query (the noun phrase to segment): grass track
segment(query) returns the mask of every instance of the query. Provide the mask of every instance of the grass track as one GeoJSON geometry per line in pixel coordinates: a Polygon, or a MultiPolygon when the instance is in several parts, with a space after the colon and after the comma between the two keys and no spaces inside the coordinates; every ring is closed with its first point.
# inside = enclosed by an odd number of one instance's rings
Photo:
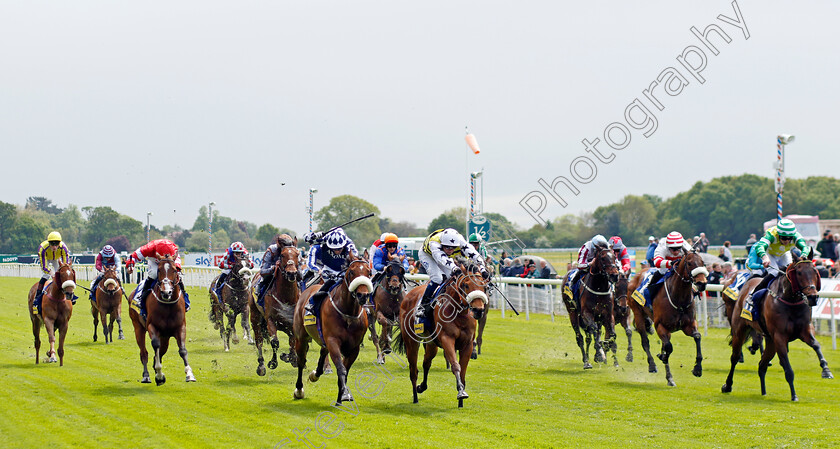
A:
{"type": "MultiPolygon", "coordinates": [[[[305,382],[306,400],[291,399],[296,372],[285,363],[262,378],[255,375],[256,359],[254,347],[241,343],[224,354],[219,336],[207,320],[207,290],[191,289],[193,309],[188,315],[188,350],[198,383],[185,384],[182,361],[171,347],[163,362],[168,382],[162,387],[140,384],[141,367],[130,321],[125,313],[124,328],[127,339],[108,345],[92,342],[92,321],[85,298],[77,303],[68,333],[64,367],[53,364],[34,365],[34,350],[24,294],[36,280],[0,277],[0,447],[273,447],[288,438],[286,447],[306,447],[295,435],[308,429],[311,446],[397,448],[421,445],[427,447],[574,447],[582,445],[601,447],[840,447],[836,426],[840,419],[838,380],[822,380],[815,354],[800,341],[790,345],[800,403],[791,403],[781,368],[775,362],[768,372],[768,396],[760,397],[755,355],[736,370],[734,392],[726,396],[719,391],[728,370],[727,330],[713,329],[703,341],[704,377],[695,379],[690,373],[694,357],[694,341],[681,334],[675,335],[672,363],[677,388],[666,387],[662,365],[658,374],[648,374],[638,338],[634,335],[636,362],[624,362],[626,338],[619,332],[619,369],[601,365],[585,373],[567,318],[534,315],[529,323],[524,317],[501,319],[497,312],[491,312],[482,357],[469,363],[466,408],[457,410],[453,375],[445,369],[441,352],[434,362],[427,391],[412,405],[407,370],[391,359],[382,371],[373,363],[374,355],[369,341],[349,375],[358,410],[342,411],[331,406],[336,394],[335,375],[325,375],[316,385],[305,382]],[[329,430],[338,433],[328,440],[315,431],[316,420],[322,411],[336,414],[329,430]],[[366,390],[380,392],[363,396],[365,372],[370,383],[366,390]]],[[[821,338],[830,367],[838,368],[838,357],[827,339],[821,338]]],[[[47,337],[42,333],[42,358],[47,337]]],[[[310,367],[316,353],[310,350],[310,367]]]]}

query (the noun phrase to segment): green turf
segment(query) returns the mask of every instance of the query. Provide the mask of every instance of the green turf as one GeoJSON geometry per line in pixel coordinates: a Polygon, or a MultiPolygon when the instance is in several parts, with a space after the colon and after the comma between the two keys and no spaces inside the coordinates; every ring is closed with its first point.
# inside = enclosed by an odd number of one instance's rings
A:
{"type": "MultiPolygon", "coordinates": [[[[620,368],[602,365],[585,372],[566,317],[531,316],[502,319],[496,311],[490,313],[483,356],[469,364],[466,408],[456,408],[454,381],[440,354],[432,367],[429,390],[420,395],[420,404],[412,404],[407,369],[390,360],[382,372],[374,363],[373,349],[368,342],[349,377],[358,410],[337,410],[331,406],[336,396],[335,375],[326,375],[316,384],[305,383],[306,400],[291,399],[296,372],[284,363],[265,377],[255,375],[256,359],[253,347],[240,343],[224,354],[218,334],[207,321],[208,300],[205,291],[192,288],[193,309],[188,315],[188,351],[198,382],[186,384],[177,351],[164,357],[165,385],[140,384],[141,367],[131,325],[126,315],[124,326],[128,339],[108,345],[92,342],[92,321],[84,300],[79,301],[70,324],[64,368],[52,363],[36,365],[24,293],[35,280],[0,277],[0,418],[0,447],[273,447],[288,438],[287,447],[308,447],[294,433],[309,430],[310,447],[356,447],[377,448],[438,447],[839,447],[836,425],[840,420],[837,398],[840,387],[835,380],[822,380],[815,354],[801,342],[792,344],[791,355],[800,402],[791,404],[782,371],[776,362],[767,373],[768,397],[760,396],[756,371],[757,357],[747,355],[747,363],[737,367],[733,394],[719,393],[729,365],[725,330],[714,329],[704,340],[704,377],[695,379],[690,372],[694,359],[694,341],[682,334],[675,336],[672,363],[677,388],[666,387],[662,365],[658,374],[649,374],[639,350],[634,363],[624,362],[626,339],[620,334],[620,368]],[[315,431],[320,416],[322,426],[332,417],[330,440],[315,431]]],[[[829,363],[836,368],[838,359],[827,338],[822,340],[829,363]]]]}

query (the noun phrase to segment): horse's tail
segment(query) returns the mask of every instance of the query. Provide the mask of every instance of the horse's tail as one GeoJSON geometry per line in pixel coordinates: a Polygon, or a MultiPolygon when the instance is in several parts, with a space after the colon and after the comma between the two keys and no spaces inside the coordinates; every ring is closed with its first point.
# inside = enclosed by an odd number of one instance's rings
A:
{"type": "Polygon", "coordinates": [[[394,326],[391,337],[392,342],[392,346],[395,351],[400,354],[405,354],[405,343],[403,339],[401,331],[399,326],[394,326]]]}

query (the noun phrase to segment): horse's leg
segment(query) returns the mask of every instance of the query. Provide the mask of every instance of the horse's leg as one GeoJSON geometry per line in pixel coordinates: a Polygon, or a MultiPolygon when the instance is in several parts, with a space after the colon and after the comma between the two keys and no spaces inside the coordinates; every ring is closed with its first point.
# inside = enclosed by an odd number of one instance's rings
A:
{"type": "Polygon", "coordinates": [[[140,359],[143,366],[143,374],[140,383],[150,383],[150,376],[147,368],[148,360],[148,351],[147,351],[145,338],[146,330],[138,323],[133,321],[133,326],[134,326],[136,342],[140,350],[140,359]]]}
{"type": "Polygon", "coordinates": [[[231,338],[234,331],[233,326],[235,317],[233,316],[233,312],[231,308],[227,308],[229,309],[222,315],[222,327],[224,330],[225,337],[224,338],[224,343],[225,351],[227,352],[230,350],[231,338]],[[225,325],[225,318],[227,318],[227,325],[225,325]]]}
{"type": "MultiPolygon", "coordinates": [[[[640,336],[642,348],[646,354],[650,373],[655,373],[658,371],[656,366],[655,361],[650,351],[650,344],[648,335],[643,323],[640,328],[637,322],[636,328],[640,336]]],[[[644,318],[641,319],[644,320],[644,318]]]]}
{"type": "Polygon", "coordinates": [[[235,309],[231,306],[228,312],[228,338],[232,340],[234,344],[239,344],[239,338],[235,326],[237,313],[235,309]]]}
{"type": "Polygon", "coordinates": [[[588,342],[587,345],[587,349],[584,348],[584,339],[581,333],[579,320],[578,313],[571,309],[569,312],[570,319],[575,335],[576,342],[580,349],[582,355],[583,367],[585,369],[591,369],[592,365],[590,364],[588,354],[588,342]]]}
{"type": "MultiPolygon", "coordinates": [[[[270,338],[270,343],[272,350],[272,359],[269,361],[268,366],[272,370],[277,368],[278,364],[277,359],[277,352],[279,348],[279,340],[277,336],[277,329],[273,319],[270,318],[269,311],[266,307],[266,322],[268,334],[270,338]]],[[[308,344],[307,349],[308,351],[308,344]]]]}
{"type": "Polygon", "coordinates": [[[601,340],[601,326],[592,321],[587,327],[587,334],[593,335],[594,343],[595,356],[594,358],[596,363],[605,363],[606,361],[604,346],[601,340]]]}
{"type": "Polygon", "coordinates": [[[179,350],[179,354],[183,360],[185,368],[184,369],[186,377],[185,382],[196,382],[196,378],[188,362],[188,352],[185,345],[186,341],[186,327],[184,324],[181,328],[177,336],[176,342],[178,346],[179,350]]]}
{"type": "Polygon", "coordinates": [[[670,369],[669,360],[670,355],[673,351],[673,347],[670,341],[670,334],[666,328],[660,323],[657,327],[657,333],[661,341],[661,351],[658,357],[664,363],[666,371],[666,381],[669,386],[676,386],[670,369]]]}
{"type": "Polygon", "coordinates": [[[792,369],[788,356],[788,342],[785,341],[786,337],[777,334],[774,340],[780,364],[784,371],[786,380],[789,384],[791,396],[791,401],[798,401],[798,397],[795,392],[794,383],[794,372],[792,369]]]}
{"type": "Polygon", "coordinates": [[[108,321],[107,312],[103,306],[99,310],[100,317],[100,321],[102,325],[103,333],[105,340],[106,344],[112,343],[112,339],[110,335],[111,331],[111,326],[107,325],[108,321]]]}
{"type": "Polygon", "coordinates": [[[701,335],[698,330],[696,321],[693,321],[692,323],[684,328],[683,331],[686,335],[691,337],[694,339],[696,346],[696,358],[695,365],[691,373],[696,377],[702,377],[702,360],[703,360],[701,348],[701,335]]]}
{"type": "Polygon", "coordinates": [[[419,387],[417,384],[418,371],[417,366],[417,361],[420,343],[413,338],[408,332],[406,328],[413,325],[413,320],[411,320],[411,314],[406,319],[406,321],[411,321],[411,323],[405,325],[401,324],[401,337],[403,340],[405,348],[405,353],[409,366],[409,377],[412,385],[413,403],[418,403],[418,391],[419,387]]]}
{"type": "Polygon", "coordinates": [[[730,359],[730,370],[726,379],[725,383],[721,388],[722,393],[728,393],[732,391],[734,372],[736,367],[741,361],[743,357],[743,345],[750,334],[751,328],[744,323],[742,319],[738,318],[733,318],[733,325],[731,329],[731,339],[730,344],[732,348],[730,359]]]}
{"type": "Polygon", "coordinates": [[[249,344],[254,344],[254,341],[251,336],[252,333],[250,325],[250,312],[246,304],[240,316],[241,326],[243,330],[243,339],[249,344]]]}
{"type": "Polygon", "coordinates": [[[808,325],[802,332],[799,338],[808,345],[816,352],[822,371],[821,378],[828,379],[832,379],[833,375],[828,367],[828,365],[822,353],[820,344],[816,339],[814,335],[814,330],[812,325],[808,325]]]}
{"type": "MultiPolygon", "coordinates": [[[[99,315],[99,311],[92,303],[90,311],[93,317],[94,328],[93,337],[94,342],[98,341],[98,326],[100,319],[99,315]]],[[[104,318],[103,321],[102,319],[104,329],[104,318]]],[[[107,338],[106,341],[107,343],[107,338]]]]}
{"type": "Polygon", "coordinates": [[[58,353],[60,366],[63,366],[64,347],[64,343],[69,325],[69,320],[65,320],[59,327],[59,336],[58,353]]]}
{"type": "Polygon", "coordinates": [[[121,303],[117,305],[115,312],[116,316],[116,320],[118,328],[118,339],[120,340],[124,340],[125,338],[124,333],[122,328],[121,309],[121,303]]]}
{"type": "Polygon", "coordinates": [[[458,406],[459,408],[463,406],[463,399],[469,398],[465,390],[466,384],[466,374],[469,362],[471,358],[471,352],[466,348],[462,348],[464,349],[459,350],[460,378],[461,384],[463,388],[458,396],[458,406]]]}
{"type": "Polygon", "coordinates": [[[451,370],[456,379],[457,399],[461,400],[469,397],[465,391],[465,387],[461,379],[461,367],[459,362],[456,358],[456,352],[454,347],[455,341],[449,337],[444,335],[439,337],[440,344],[443,347],[445,359],[450,363],[451,370]]]}
{"type": "Polygon", "coordinates": [[[40,335],[41,327],[41,319],[34,315],[30,317],[32,322],[32,326],[34,341],[34,345],[36,352],[35,363],[39,365],[39,354],[41,343],[40,335]]]}
{"type": "Polygon", "coordinates": [[[48,353],[49,358],[47,362],[52,363],[57,362],[56,354],[55,349],[55,332],[54,321],[49,319],[45,319],[44,323],[48,336],[48,340],[50,345],[50,349],[48,353]]]}
{"type": "Polygon", "coordinates": [[[318,362],[316,368],[310,373],[309,378],[310,382],[317,382],[322,374],[323,376],[323,370],[324,362],[329,353],[328,349],[325,347],[321,347],[318,362]]]}
{"type": "Polygon", "coordinates": [[[617,357],[617,344],[616,339],[617,339],[614,320],[611,316],[607,323],[606,331],[607,337],[607,341],[609,345],[609,348],[612,353],[614,363],[614,367],[618,367],[619,365],[617,357]]]}
{"type": "MultiPolygon", "coordinates": [[[[295,340],[295,349],[298,361],[298,375],[295,388],[293,395],[295,399],[303,399],[305,395],[302,378],[302,374],[306,364],[306,357],[309,347],[309,338],[304,336],[295,340]]],[[[276,366],[276,360],[275,362],[275,368],[276,366]]]]}
{"type": "MultiPolygon", "coordinates": [[[[345,383],[350,370],[358,355],[360,347],[350,347],[347,353],[343,355],[343,364],[345,383]]],[[[342,402],[347,401],[352,401],[354,400],[348,387],[347,389],[347,397],[342,396],[342,402]]]]}
{"type": "MultiPolygon", "coordinates": [[[[380,341],[384,341],[384,345],[382,347],[383,354],[389,354],[392,352],[391,345],[391,341],[390,334],[391,336],[392,327],[385,318],[386,317],[382,316],[379,323],[381,330],[380,337],[380,341]]],[[[383,362],[384,365],[384,359],[383,362]]]]}
{"type": "Polygon", "coordinates": [[[761,357],[758,368],[758,374],[760,379],[761,393],[762,395],[766,395],[765,377],[767,369],[772,359],[776,354],[776,349],[775,344],[773,339],[767,339],[765,350],[761,357]]]}
{"type": "Polygon", "coordinates": [[[265,376],[266,372],[266,368],[264,364],[263,350],[262,348],[264,340],[264,336],[260,325],[253,325],[254,333],[254,341],[257,353],[258,359],[258,365],[256,373],[260,376],[265,376]]]}
{"type": "Polygon", "coordinates": [[[625,330],[625,333],[627,337],[628,343],[627,350],[627,354],[625,360],[628,362],[633,362],[633,357],[632,336],[633,332],[626,320],[623,324],[622,324],[625,330]]]}
{"type": "Polygon", "coordinates": [[[162,372],[161,353],[161,340],[154,325],[150,323],[148,326],[148,331],[150,339],[154,352],[153,360],[154,360],[153,366],[156,373],[155,380],[157,386],[163,385],[166,381],[164,373],[162,372]]]}
{"type": "Polygon", "coordinates": [[[424,345],[423,375],[423,380],[421,384],[416,388],[417,393],[423,393],[427,388],[428,374],[432,364],[432,362],[438,351],[438,346],[434,343],[428,343],[424,345]]]}
{"type": "Polygon", "coordinates": [[[353,401],[353,398],[346,384],[347,372],[341,352],[341,341],[336,337],[326,339],[326,347],[328,348],[330,357],[333,363],[337,377],[337,383],[338,391],[336,405],[340,405],[343,401],[353,401]]]}
{"type": "Polygon", "coordinates": [[[377,353],[376,364],[384,364],[384,355],[380,347],[379,338],[376,332],[375,327],[377,320],[373,315],[379,313],[375,310],[367,313],[368,319],[368,329],[370,334],[370,338],[377,353]]]}

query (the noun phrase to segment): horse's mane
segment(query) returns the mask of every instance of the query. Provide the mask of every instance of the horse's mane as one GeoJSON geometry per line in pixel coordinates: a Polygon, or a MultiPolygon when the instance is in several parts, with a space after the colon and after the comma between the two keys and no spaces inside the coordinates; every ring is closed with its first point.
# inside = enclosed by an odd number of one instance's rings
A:
{"type": "Polygon", "coordinates": [[[276,237],[276,239],[279,249],[281,249],[288,246],[294,247],[295,245],[294,239],[289,235],[287,234],[281,234],[276,237]]]}

